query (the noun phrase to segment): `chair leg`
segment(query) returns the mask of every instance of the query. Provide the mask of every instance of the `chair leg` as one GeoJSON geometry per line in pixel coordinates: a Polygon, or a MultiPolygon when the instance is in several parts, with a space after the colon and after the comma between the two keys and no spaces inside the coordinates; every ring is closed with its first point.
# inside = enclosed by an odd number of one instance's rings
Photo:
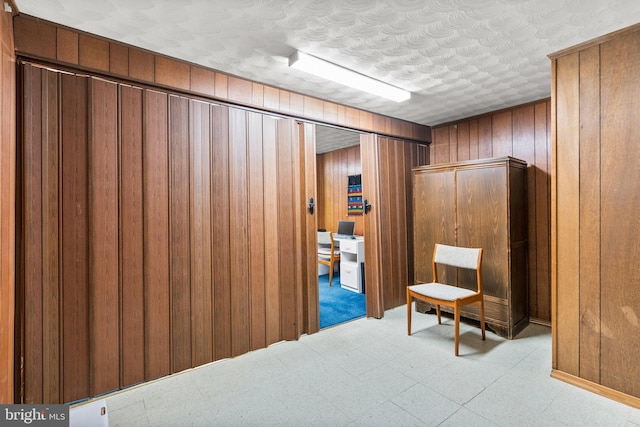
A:
{"type": "Polygon", "coordinates": [[[455,352],[455,356],[459,356],[459,334],[460,312],[460,308],[457,304],[454,309],[454,338],[455,352]]]}
{"type": "Polygon", "coordinates": [[[329,267],[330,268],[329,273],[329,286],[332,286],[333,271],[334,267],[333,266],[333,262],[330,262],[329,267]]]}
{"type": "Polygon", "coordinates": [[[486,339],[485,332],[485,326],[484,307],[484,301],[482,298],[480,301],[480,319],[482,335],[482,340],[484,340],[486,339]]]}
{"type": "Polygon", "coordinates": [[[438,324],[441,324],[441,314],[440,305],[437,305],[436,303],[436,308],[438,324]]]}
{"type": "Polygon", "coordinates": [[[411,334],[411,329],[412,311],[411,307],[412,303],[412,298],[410,294],[410,290],[407,288],[406,292],[407,296],[407,326],[407,330],[409,337],[411,334]]]}

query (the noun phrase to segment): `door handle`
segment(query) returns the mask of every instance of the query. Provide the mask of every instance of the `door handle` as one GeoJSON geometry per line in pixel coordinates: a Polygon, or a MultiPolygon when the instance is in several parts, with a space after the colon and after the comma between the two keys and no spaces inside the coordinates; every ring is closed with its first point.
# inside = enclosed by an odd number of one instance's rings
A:
{"type": "Polygon", "coordinates": [[[366,198],[364,201],[364,213],[367,214],[371,210],[372,206],[368,201],[366,198]]]}
{"type": "Polygon", "coordinates": [[[314,199],[312,196],[309,200],[309,207],[308,205],[309,212],[312,216],[314,212],[315,202],[314,204],[314,199]]]}

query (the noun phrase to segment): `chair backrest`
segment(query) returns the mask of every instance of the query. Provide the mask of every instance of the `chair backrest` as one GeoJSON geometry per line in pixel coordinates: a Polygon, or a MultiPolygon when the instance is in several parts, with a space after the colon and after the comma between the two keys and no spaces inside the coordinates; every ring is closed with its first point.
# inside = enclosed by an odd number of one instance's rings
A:
{"type": "Polygon", "coordinates": [[[318,232],[318,244],[321,245],[333,245],[333,240],[331,234],[331,232],[318,232]]]}
{"type": "Polygon", "coordinates": [[[481,262],[482,248],[469,248],[450,246],[436,243],[434,251],[434,262],[461,268],[472,269],[477,269],[480,265],[481,262]]]}
{"type": "Polygon", "coordinates": [[[437,281],[437,269],[436,264],[440,264],[460,268],[476,270],[477,282],[479,293],[482,289],[481,271],[482,253],[482,248],[471,248],[450,246],[441,244],[435,244],[433,259],[433,267],[434,281],[437,281]]]}

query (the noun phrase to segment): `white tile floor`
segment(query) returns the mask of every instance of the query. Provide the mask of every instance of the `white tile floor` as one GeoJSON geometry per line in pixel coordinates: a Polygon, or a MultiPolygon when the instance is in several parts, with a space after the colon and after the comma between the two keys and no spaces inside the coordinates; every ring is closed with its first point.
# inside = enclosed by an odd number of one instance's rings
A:
{"type": "Polygon", "coordinates": [[[505,340],[488,331],[486,342],[481,342],[479,328],[461,324],[460,358],[453,355],[453,321],[443,317],[443,325],[438,326],[435,315],[415,313],[412,337],[406,336],[406,306],[385,312],[383,320],[361,319],[302,337],[299,341],[279,343],[268,348],[194,369],[107,396],[110,426],[473,426],[640,426],[640,411],[550,378],[551,362],[551,329],[531,324],[514,341],[505,340]]]}

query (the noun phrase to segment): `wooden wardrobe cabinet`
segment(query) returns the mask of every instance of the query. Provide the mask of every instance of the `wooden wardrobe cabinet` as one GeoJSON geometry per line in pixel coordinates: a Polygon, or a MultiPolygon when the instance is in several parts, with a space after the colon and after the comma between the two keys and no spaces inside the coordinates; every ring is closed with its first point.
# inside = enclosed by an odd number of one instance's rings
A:
{"type": "MultiPolygon", "coordinates": [[[[526,162],[510,157],[504,157],[418,167],[413,170],[415,283],[432,281],[432,260],[434,244],[439,243],[457,246],[483,248],[482,275],[485,298],[485,316],[488,326],[499,335],[511,339],[528,324],[527,283],[527,229],[526,162]]],[[[443,280],[460,286],[474,288],[473,275],[463,270],[450,269],[439,272],[443,280]]],[[[464,308],[462,316],[478,320],[478,309],[475,304],[464,308]]],[[[416,310],[426,313],[431,307],[426,303],[416,302],[416,310]]]]}

